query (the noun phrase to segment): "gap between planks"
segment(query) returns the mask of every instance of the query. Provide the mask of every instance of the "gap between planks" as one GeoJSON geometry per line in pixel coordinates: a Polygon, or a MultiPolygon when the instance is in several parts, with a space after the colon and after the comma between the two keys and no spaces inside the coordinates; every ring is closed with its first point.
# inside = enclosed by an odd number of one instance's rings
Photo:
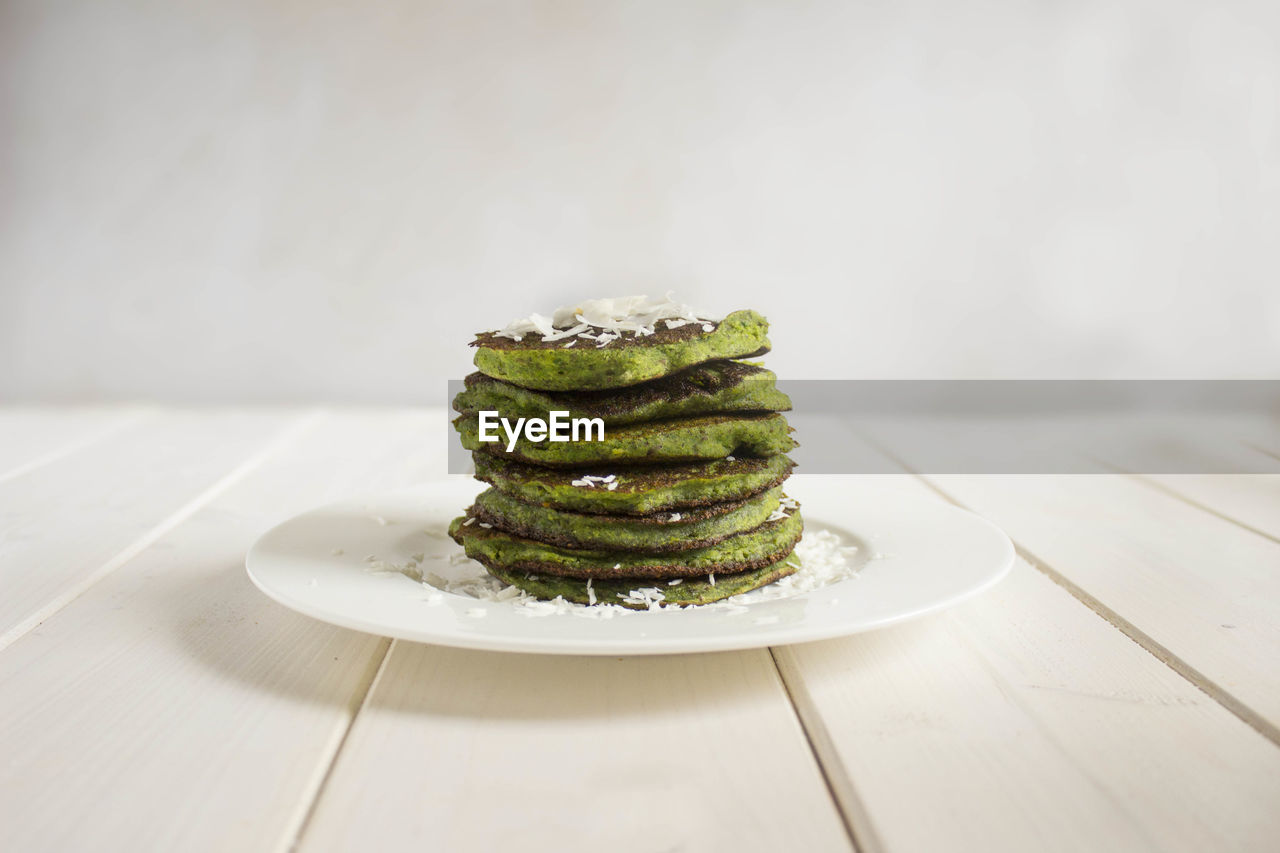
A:
{"type": "MultiPolygon", "coordinates": [[[[1098,460],[1099,465],[1119,475],[1127,477],[1179,501],[1268,540],[1280,544],[1279,538],[1246,522],[1214,508],[1172,487],[1139,473],[1098,460]]],[[[1274,455],[1248,442],[1240,442],[1243,446],[1270,457],[1274,455]]],[[[948,496],[943,494],[944,499],[957,503],[948,496]]],[[[901,465],[901,460],[893,460],[901,465]]],[[[934,489],[942,494],[941,489],[934,489]]]]}
{"type": "Polygon", "coordinates": [[[315,774],[313,784],[308,785],[301,799],[301,805],[295,817],[286,830],[278,849],[283,853],[297,849],[310,825],[323,793],[331,778],[339,757],[360,715],[364,710],[381,678],[398,640],[384,637],[381,644],[381,654],[368,679],[354,695],[358,697],[351,708],[345,724],[337,734],[330,746],[325,749],[315,774]]]}
{"type": "Polygon", "coordinates": [[[1243,441],[1244,445],[1269,457],[1280,461],[1280,454],[1274,451],[1256,444],[1248,441],[1243,441]]]}
{"type": "Polygon", "coordinates": [[[788,647],[769,647],[768,651],[786,696],[850,841],[855,853],[882,853],[884,847],[875,830],[868,811],[863,804],[844,767],[837,757],[834,743],[801,678],[795,675],[795,664],[788,647]],[[779,655],[786,660],[785,665],[779,655]]]}
{"type": "Polygon", "coordinates": [[[1122,474],[1142,484],[1202,511],[1234,525],[1248,532],[1262,537],[1276,544],[1280,544],[1280,538],[1205,504],[1171,487],[1142,475],[1129,472],[1121,471],[1122,474]]]}
{"type": "Polygon", "coordinates": [[[142,410],[126,416],[79,437],[62,446],[46,452],[5,472],[0,472],[0,483],[6,482],[63,459],[104,440],[155,415],[154,410],[142,410]]]}
{"type": "Polygon", "coordinates": [[[62,609],[114,571],[142,552],[179,525],[323,419],[326,414],[323,410],[313,410],[277,431],[262,448],[250,456],[217,481],[183,505],[81,580],[0,635],[0,653],[8,647],[62,609]]]}

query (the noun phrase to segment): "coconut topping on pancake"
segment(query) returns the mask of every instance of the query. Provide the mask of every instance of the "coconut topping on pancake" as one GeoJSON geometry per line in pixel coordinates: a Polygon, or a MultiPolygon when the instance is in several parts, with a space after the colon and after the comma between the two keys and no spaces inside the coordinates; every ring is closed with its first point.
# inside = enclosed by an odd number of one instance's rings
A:
{"type": "Polygon", "coordinates": [[[691,324],[700,324],[705,332],[713,331],[717,322],[688,305],[675,302],[669,291],[663,299],[651,299],[646,295],[587,300],[556,309],[550,317],[537,313],[513,321],[492,335],[520,341],[528,334],[539,334],[545,343],[570,338],[594,341],[599,348],[629,332],[638,337],[653,335],[661,322],[668,330],[691,324]]]}

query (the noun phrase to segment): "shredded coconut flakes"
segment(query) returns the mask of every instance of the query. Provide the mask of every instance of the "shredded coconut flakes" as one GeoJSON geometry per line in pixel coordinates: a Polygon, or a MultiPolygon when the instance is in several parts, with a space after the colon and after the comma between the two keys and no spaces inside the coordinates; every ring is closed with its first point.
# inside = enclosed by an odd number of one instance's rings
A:
{"type": "Polygon", "coordinates": [[[571,486],[593,488],[599,485],[604,485],[610,490],[616,489],[616,475],[611,474],[606,476],[594,475],[585,475],[582,477],[571,481],[571,486]]]}
{"type": "MultiPolygon", "coordinates": [[[[672,293],[668,292],[663,299],[650,299],[647,295],[589,300],[556,309],[551,318],[534,312],[528,317],[514,320],[493,335],[519,341],[527,334],[540,334],[543,341],[549,342],[572,338],[594,341],[599,349],[620,338],[629,331],[636,337],[654,335],[658,322],[665,322],[667,329],[673,329],[692,323],[700,324],[703,332],[713,332],[717,321],[705,316],[690,306],[675,302],[672,293]]],[[[572,339],[565,347],[574,345],[572,339]]]]}
{"type": "Polygon", "coordinates": [[[779,500],[779,505],[765,521],[775,521],[784,519],[789,517],[787,510],[794,510],[799,508],[799,503],[792,498],[784,496],[779,500]]]}

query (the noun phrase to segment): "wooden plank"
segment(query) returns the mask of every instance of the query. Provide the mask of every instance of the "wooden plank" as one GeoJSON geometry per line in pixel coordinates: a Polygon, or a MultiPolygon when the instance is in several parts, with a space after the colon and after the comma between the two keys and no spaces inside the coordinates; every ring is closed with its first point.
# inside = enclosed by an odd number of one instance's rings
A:
{"type": "Polygon", "coordinates": [[[263,850],[292,838],[387,645],[385,640],[331,627],[285,610],[254,589],[242,569],[245,551],[260,532],[290,514],[353,492],[396,487],[435,475],[443,467],[444,420],[438,412],[333,414],[320,420],[211,502],[0,654],[0,850],[263,850]]]}
{"type": "Polygon", "coordinates": [[[115,406],[109,407],[0,407],[0,483],[17,477],[83,449],[115,432],[137,423],[149,411],[140,407],[115,406]]]}
{"type": "MultiPolygon", "coordinates": [[[[1021,561],[1009,578],[989,593],[935,618],[849,639],[781,648],[775,653],[834,787],[849,813],[865,817],[854,827],[865,849],[1000,851],[1118,849],[1187,850],[1272,850],[1280,830],[1280,749],[1130,640],[1056,584],[1021,561]]],[[[874,486],[887,492],[920,487],[881,478],[874,486]]]]}
{"type": "Polygon", "coordinates": [[[0,589],[0,649],[5,646],[198,505],[224,484],[224,478],[235,477],[281,430],[300,419],[297,413],[269,412],[184,412],[161,413],[66,457],[0,485],[0,589]]]}
{"type": "Polygon", "coordinates": [[[850,843],[766,651],[625,659],[502,655],[397,643],[343,750],[299,845],[302,851],[435,849],[456,851],[517,849],[698,850],[846,850],[850,843]]]}
{"type": "Polygon", "coordinates": [[[1098,475],[1077,477],[936,477],[928,479],[945,493],[1001,525],[1025,550],[1046,563],[1094,607],[1123,621],[1149,649],[1170,660],[1274,738],[1280,741],[1280,635],[1274,628],[1280,621],[1280,545],[1125,476],[1098,475]]]}

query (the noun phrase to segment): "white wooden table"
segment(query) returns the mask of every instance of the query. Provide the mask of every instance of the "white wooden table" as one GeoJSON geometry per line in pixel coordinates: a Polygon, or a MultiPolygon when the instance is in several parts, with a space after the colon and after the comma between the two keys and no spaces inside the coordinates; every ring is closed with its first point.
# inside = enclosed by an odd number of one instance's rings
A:
{"type": "Polygon", "coordinates": [[[948,613],[871,635],[771,650],[659,658],[593,659],[499,655],[407,644],[333,628],[278,607],[250,586],[241,563],[249,543],[272,523],[319,503],[432,478],[442,473],[446,421],[440,411],[179,410],[137,408],[0,409],[0,851],[545,850],[1280,850],[1280,477],[864,477],[851,488],[932,492],[992,518],[1012,535],[1024,558],[997,589],[948,613]]]}

